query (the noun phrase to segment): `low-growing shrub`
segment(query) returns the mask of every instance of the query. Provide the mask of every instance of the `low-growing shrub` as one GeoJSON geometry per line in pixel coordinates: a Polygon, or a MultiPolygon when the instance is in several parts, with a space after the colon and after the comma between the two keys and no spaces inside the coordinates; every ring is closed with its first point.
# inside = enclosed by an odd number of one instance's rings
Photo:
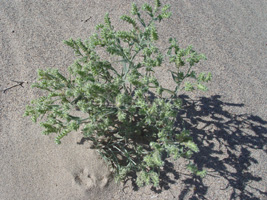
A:
{"type": "Polygon", "coordinates": [[[70,39],[64,42],[73,49],[78,58],[68,69],[69,75],[65,76],[57,69],[38,70],[38,81],[33,86],[45,91],[45,95],[33,101],[26,109],[25,115],[30,116],[35,123],[39,118],[44,129],[43,134],[47,135],[52,133],[56,134],[55,143],[60,144],[63,137],[72,132],[81,131],[86,139],[92,141],[92,145],[113,170],[117,180],[123,180],[131,173],[135,173],[137,177],[136,182],[138,186],[153,184],[156,187],[159,183],[159,176],[164,164],[163,154],[175,158],[183,157],[189,160],[188,168],[197,175],[202,176],[206,173],[197,169],[190,159],[193,153],[200,151],[193,141],[189,131],[184,129],[179,129],[174,125],[177,119],[177,115],[182,106],[182,102],[178,95],[181,90],[191,91],[195,89],[206,90],[207,88],[202,84],[211,80],[211,74],[202,73],[198,74],[191,68],[197,63],[206,57],[194,51],[191,45],[184,49],[179,47],[176,39],[170,37],[168,49],[162,50],[157,45],[158,36],[156,24],[171,16],[170,5],[161,5],[160,1],[156,0],[154,7],[146,3],[140,8],[133,2],[131,12],[132,16],[124,15],[119,18],[132,26],[130,31],[121,31],[114,28],[107,13],[104,18],[104,23],[96,26],[97,33],[93,34],[88,40],[84,41],[70,39]],[[155,68],[163,66],[164,61],[175,65],[175,70],[169,70],[175,86],[173,90],[163,87],[155,75],[155,68]],[[103,58],[103,49],[112,57],[113,61],[103,58]]]}

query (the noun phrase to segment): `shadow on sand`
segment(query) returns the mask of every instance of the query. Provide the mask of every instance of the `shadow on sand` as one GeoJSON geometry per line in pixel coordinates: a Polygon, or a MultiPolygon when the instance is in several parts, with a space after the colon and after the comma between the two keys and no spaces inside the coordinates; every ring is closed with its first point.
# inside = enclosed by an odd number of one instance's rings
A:
{"type": "MultiPolygon", "coordinates": [[[[195,154],[193,158],[198,167],[207,169],[207,176],[212,176],[224,178],[228,183],[224,190],[231,188],[231,194],[230,199],[238,199],[255,200],[260,198],[254,196],[256,192],[263,196],[267,195],[267,192],[253,187],[251,182],[258,182],[263,179],[249,172],[249,167],[253,164],[260,162],[251,156],[252,151],[262,151],[267,154],[267,122],[257,116],[244,114],[240,115],[236,115],[229,112],[224,109],[226,107],[243,107],[243,104],[236,104],[221,102],[219,94],[209,98],[203,97],[195,101],[185,95],[179,96],[183,101],[185,106],[181,114],[182,117],[185,122],[184,126],[193,133],[192,135],[199,148],[199,153],[195,154]]],[[[190,199],[206,199],[205,195],[209,189],[199,177],[190,177],[183,181],[185,185],[178,197],[181,200],[193,189],[194,192],[190,199]]],[[[174,177],[179,177],[173,168],[172,164],[167,162],[164,170],[174,174],[174,177]]],[[[166,182],[172,184],[171,180],[163,174],[163,181],[161,186],[165,189],[168,189],[166,182]]]]}

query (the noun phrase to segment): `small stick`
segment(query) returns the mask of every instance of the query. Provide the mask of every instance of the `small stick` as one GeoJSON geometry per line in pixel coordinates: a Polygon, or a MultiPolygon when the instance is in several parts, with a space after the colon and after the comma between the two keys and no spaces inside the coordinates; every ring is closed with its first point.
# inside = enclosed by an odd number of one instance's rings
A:
{"type": "Polygon", "coordinates": [[[80,20],[83,22],[84,21],[84,23],[85,23],[92,18],[91,15],[88,19],[84,20],[80,20]]]}
{"type": "Polygon", "coordinates": [[[13,82],[18,83],[14,85],[3,90],[3,94],[4,93],[8,90],[15,87],[19,86],[23,87],[23,83],[29,83],[26,81],[18,81],[10,80],[13,82]]]}

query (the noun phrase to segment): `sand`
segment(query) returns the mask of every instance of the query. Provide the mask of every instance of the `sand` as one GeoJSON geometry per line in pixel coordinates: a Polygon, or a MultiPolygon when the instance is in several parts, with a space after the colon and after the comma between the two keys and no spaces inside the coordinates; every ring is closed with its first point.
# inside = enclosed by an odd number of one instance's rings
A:
{"type": "MultiPolygon", "coordinates": [[[[267,4],[266,0],[204,1],[185,0],[181,1],[167,1],[172,6],[173,18],[160,25],[160,38],[165,41],[170,37],[176,37],[183,48],[191,43],[198,52],[204,53],[209,59],[197,66],[197,71],[212,71],[213,79],[208,92],[186,93],[182,96],[186,107],[183,113],[188,129],[192,132],[195,141],[199,144],[200,152],[194,158],[197,165],[207,170],[208,174],[203,180],[190,176],[184,167],[186,163],[182,160],[166,162],[162,175],[161,187],[157,188],[146,187],[138,189],[129,181],[124,185],[115,183],[105,164],[88,144],[78,144],[82,137],[80,133],[71,134],[63,140],[61,145],[55,145],[53,136],[42,136],[40,127],[23,116],[25,105],[42,94],[29,86],[36,80],[37,68],[55,67],[64,72],[74,59],[73,51],[61,42],[71,37],[85,39],[94,32],[94,26],[103,21],[104,14],[108,11],[115,27],[128,28],[117,18],[122,14],[128,13],[132,1],[113,0],[115,1],[71,0],[65,1],[1,0],[0,8],[0,89],[4,89],[13,85],[12,80],[23,81],[23,87],[18,86],[0,94],[0,200],[37,200],[122,199],[206,199],[210,200],[241,199],[267,199],[267,116],[266,112],[267,108],[267,4]]],[[[167,65],[157,75],[164,85],[171,87],[173,86],[167,73],[167,65]]],[[[138,0],[138,5],[145,1],[138,0]]]]}

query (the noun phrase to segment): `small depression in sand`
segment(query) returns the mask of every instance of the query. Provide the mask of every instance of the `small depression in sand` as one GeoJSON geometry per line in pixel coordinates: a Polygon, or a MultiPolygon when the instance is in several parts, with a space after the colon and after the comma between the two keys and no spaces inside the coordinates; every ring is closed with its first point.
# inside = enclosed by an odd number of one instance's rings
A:
{"type": "Polygon", "coordinates": [[[63,167],[69,175],[67,176],[69,177],[73,187],[86,193],[90,193],[101,190],[108,187],[110,182],[112,181],[112,175],[107,165],[101,158],[94,149],[91,149],[90,143],[87,141],[80,143],[82,136],[77,133],[72,133],[74,134],[68,136],[63,139],[62,143],[67,143],[61,149],[66,157],[64,162],[62,163],[63,167]]]}

